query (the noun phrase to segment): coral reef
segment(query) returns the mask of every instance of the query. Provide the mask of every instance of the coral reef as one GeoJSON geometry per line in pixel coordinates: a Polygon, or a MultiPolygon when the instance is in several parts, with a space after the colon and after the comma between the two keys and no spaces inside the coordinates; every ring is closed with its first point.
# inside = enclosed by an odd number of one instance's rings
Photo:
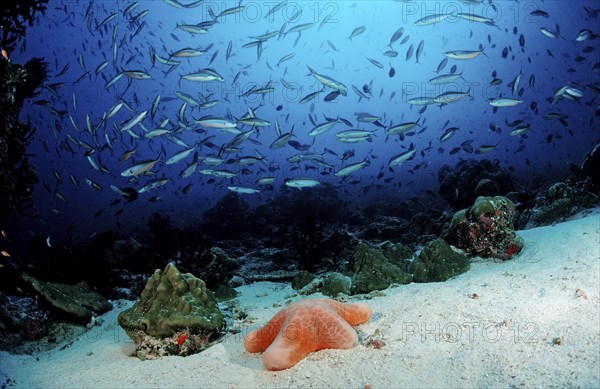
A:
{"type": "MultiPolygon", "coordinates": [[[[352,235],[338,227],[328,227],[318,239],[310,240],[304,242],[313,242],[307,245],[295,245],[294,241],[290,236],[296,233],[296,226],[290,226],[286,235],[281,242],[287,242],[284,247],[277,247],[269,246],[270,236],[252,238],[259,249],[248,249],[237,258],[241,268],[236,272],[249,282],[265,280],[274,281],[289,281],[298,274],[300,270],[307,270],[305,265],[310,268],[316,273],[339,270],[345,266],[352,254],[356,240],[352,235]]],[[[223,245],[225,241],[220,241],[218,245],[223,245]]]]}
{"type": "Polygon", "coordinates": [[[129,286],[127,282],[119,283],[118,279],[124,274],[121,270],[123,265],[117,258],[118,251],[111,240],[112,234],[106,233],[99,233],[95,240],[86,245],[78,246],[70,244],[54,244],[50,247],[46,242],[46,237],[36,236],[30,239],[27,246],[21,248],[21,252],[17,251],[12,264],[4,264],[0,268],[0,288],[13,294],[15,284],[20,278],[21,273],[25,272],[34,278],[70,285],[83,281],[93,290],[110,299],[118,298],[123,296],[114,293],[114,288],[120,286],[129,286]],[[12,275],[13,280],[4,280],[12,275]]]}
{"type": "MultiPolygon", "coordinates": [[[[149,218],[148,229],[126,239],[111,230],[98,233],[91,242],[84,244],[69,244],[48,246],[42,236],[31,239],[26,259],[22,259],[13,266],[4,265],[0,273],[0,281],[16,272],[15,280],[24,271],[35,277],[68,284],[72,284],[83,280],[95,290],[110,299],[126,298],[131,299],[137,298],[145,286],[148,274],[152,274],[156,268],[164,267],[166,261],[171,260],[185,272],[190,272],[205,280],[208,288],[214,290],[221,284],[226,285],[239,267],[237,259],[232,257],[206,239],[193,226],[182,229],[173,228],[169,218],[156,213],[149,218]]],[[[9,290],[6,284],[0,282],[0,289],[9,290]]],[[[0,256],[0,263],[5,263],[8,258],[0,256]]]]}
{"type": "Polygon", "coordinates": [[[344,205],[333,186],[324,185],[323,187],[300,191],[287,191],[252,209],[242,196],[234,193],[228,193],[219,200],[216,205],[203,213],[203,222],[198,226],[202,234],[217,242],[219,246],[242,257],[258,261],[265,260],[261,267],[264,271],[260,276],[264,278],[278,270],[296,270],[298,267],[309,271],[332,269],[336,268],[340,259],[351,254],[347,243],[353,240],[337,227],[344,205]],[[267,265],[280,267],[271,271],[265,269],[267,265]],[[243,241],[244,250],[239,250],[243,241]]]}
{"type": "Polygon", "coordinates": [[[364,240],[370,240],[383,241],[388,240],[404,244],[415,248],[442,234],[446,222],[448,209],[446,204],[441,200],[439,195],[424,191],[422,196],[403,201],[385,202],[366,206],[359,214],[354,222],[358,230],[357,237],[364,240]]]}
{"type": "Polygon", "coordinates": [[[96,316],[112,309],[112,305],[100,295],[89,288],[85,282],[81,282],[75,285],[69,285],[52,282],[46,282],[38,280],[24,272],[20,278],[34,290],[36,294],[54,310],[68,319],[74,320],[80,323],[87,324],[96,316]]]}
{"type": "MultiPolygon", "coordinates": [[[[348,212],[348,205],[340,198],[336,189],[332,185],[323,184],[322,186],[314,188],[309,188],[301,191],[295,190],[285,192],[264,204],[260,205],[253,211],[252,216],[253,220],[256,220],[258,225],[263,225],[266,229],[269,225],[284,226],[290,226],[295,224],[304,219],[313,221],[318,223],[329,224],[339,222],[343,222],[344,217],[348,212]]],[[[279,232],[285,235],[285,230],[279,232]]]]}
{"type": "Polygon", "coordinates": [[[487,196],[502,195],[515,190],[515,185],[509,174],[498,163],[487,160],[462,160],[455,166],[444,165],[438,172],[438,178],[440,182],[439,192],[446,201],[452,206],[455,211],[468,207],[473,203],[478,196],[487,196]]]}
{"type": "Polygon", "coordinates": [[[234,271],[238,269],[239,265],[237,260],[229,256],[225,251],[218,247],[213,247],[208,250],[198,252],[187,262],[190,262],[190,270],[206,283],[207,288],[214,290],[220,285],[226,285],[229,280],[233,277],[234,271]]]}
{"type": "Polygon", "coordinates": [[[596,168],[600,165],[600,142],[592,150],[585,155],[581,166],[572,163],[569,168],[569,176],[562,181],[552,184],[543,181],[537,190],[506,194],[515,203],[519,213],[515,222],[516,227],[521,229],[553,224],[564,220],[587,209],[600,205],[600,169],[596,168]]]}
{"type": "MultiPolygon", "coordinates": [[[[362,241],[358,245],[350,263],[350,276],[352,280],[351,290],[353,294],[362,293],[368,293],[374,290],[384,290],[392,284],[407,284],[411,282],[411,275],[406,272],[406,267],[403,263],[399,263],[399,256],[394,255],[389,258],[384,255],[380,249],[372,247],[362,241]]],[[[388,252],[391,251],[388,247],[388,252]]],[[[398,252],[401,250],[394,250],[398,252]]]]}
{"type": "Polygon", "coordinates": [[[315,265],[316,259],[322,257],[324,245],[321,244],[325,237],[323,229],[323,221],[318,221],[308,216],[299,221],[294,225],[292,236],[292,250],[300,259],[302,269],[309,271],[315,271],[315,265]]]}
{"type": "MultiPolygon", "coordinates": [[[[448,207],[434,192],[424,192],[424,196],[416,197],[405,200],[392,200],[374,205],[352,207],[341,199],[335,188],[328,184],[320,187],[303,190],[286,191],[252,210],[239,195],[229,194],[222,198],[216,206],[204,213],[204,222],[200,225],[201,233],[219,241],[212,243],[238,255],[241,266],[240,272],[247,282],[259,280],[288,280],[301,270],[319,274],[344,269],[351,260],[358,239],[379,241],[392,240],[416,247],[429,241],[441,234],[448,217],[448,207]],[[220,233],[214,233],[222,228],[219,224],[232,219],[243,222],[241,227],[228,225],[232,233],[226,228],[220,233]],[[239,240],[243,235],[243,243],[239,240]]],[[[201,273],[199,268],[190,268],[211,286],[209,280],[201,273]]]]}
{"type": "Polygon", "coordinates": [[[600,205],[600,168],[600,143],[597,143],[593,150],[586,154],[580,168],[572,163],[569,169],[570,175],[564,181],[556,183],[548,188],[545,192],[539,193],[535,201],[535,206],[528,214],[529,218],[524,226],[529,228],[546,225],[562,221],[586,209],[600,205]]]}
{"type": "Polygon", "coordinates": [[[255,226],[254,235],[260,234],[264,244],[268,247],[289,248],[293,257],[285,259],[288,263],[292,260],[299,262],[300,268],[312,272],[317,271],[334,270],[338,268],[343,259],[351,255],[350,245],[354,240],[338,226],[344,222],[348,211],[346,202],[340,199],[336,189],[329,185],[323,185],[320,187],[303,190],[288,191],[265,204],[259,206],[250,214],[249,219],[253,220],[255,226]]]}
{"type": "Polygon", "coordinates": [[[148,231],[151,239],[149,241],[153,255],[158,263],[162,261],[164,257],[172,254],[174,244],[177,240],[177,231],[173,227],[169,216],[154,212],[148,220],[148,231]]]}
{"type": "MultiPolygon", "coordinates": [[[[131,308],[120,313],[118,317],[118,322],[137,345],[136,356],[146,358],[150,355],[156,356],[157,351],[156,344],[161,344],[166,347],[160,347],[161,352],[171,350],[167,345],[171,343],[167,340],[161,343],[161,339],[170,338],[184,331],[187,335],[209,340],[219,335],[225,324],[224,317],[217,305],[213,293],[207,289],[204,282],[189,273],[181,274],[174,264],[169,263],[163,271],[157,269],[149,279],[139,301],[131,308]],[[158,343],[149,342],[149,337],[154,338],[158,343]]],[[[202,347],[196,347],[193,351],[201,351],[202,347]]],[[[178,356],[181,350],[176,348],[178,356]]]]}
{"type": "Polygon", "coordinates": [[[413,282],[441,282],[468,271],[470,267],[469,259],[464,255],[454,250],[443,240],[438,238],[428,243],[420,253],[415,261],[411,263],[410,267],[413,277],[413,282]]]}
{"type": "Polygon", "coordinates": [[[479,197],[470,209],[461,210],[455,213],[447,233],[444,238],[445,241],[465,251],[472,256],[479,256],[485,258],[493,257],[502,260],[507,260],[520,252],[524,244],[523,240],[515,234],[513,222],[516,213],[515,206],[508,198],[500,196],[494,197],[479,197]]]}

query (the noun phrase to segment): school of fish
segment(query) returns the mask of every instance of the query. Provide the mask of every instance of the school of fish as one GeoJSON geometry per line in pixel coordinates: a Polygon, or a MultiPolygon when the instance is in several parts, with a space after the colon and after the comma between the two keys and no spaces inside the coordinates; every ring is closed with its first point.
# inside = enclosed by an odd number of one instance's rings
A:
{"type": "MultiPolygon", "coordinates": [[[[280,26],[259,34],[245,34],[244,17],[256,3],[162,0],[178,22],[166,23],[142,2],[110,3],[90,1],[83,6],[58,5],[53,12],[63,16],[54,26],[71,26],[83,38],[82,48],[54,59],[52,77],[32,104],[45,108],[39,115],[40,138],[44,150],[62,160],[69,156],[81,166],[68,174],[56,165],[40,180],[46,191],[60,201],[51,208],[56,215],[62,212],[60,204],[69,201],[63,189],[68,180],[77,191],[84,182],[94,192],[114,191],[112,206],[127,204],[143,197],[155,203],[168,191],[186,196],[194,186],[249,195],[275,193],[281,188],[304,189],[327,183],[365,194],[372,189],[411,184],[410,180],[399,181],[394,174],[404,166],[411,175],[439,155],[469,157],[494,153],[507,137],[520,139],[511,154],[521,152],[533,134],[558,147],[562,137],[574,135],[571,115],[563,107],[570,101],[598,111],[600,62],[597,53],[597,10],[578,6],[591,22],[575,35],[564,35],[560,16],[543,10],[544,2],[530,2],[522,17],[541,25],[534,39],[517,25],[504,25],[482,12],[508,5],[490,0],[462,0],[459,7],[448,12],[421,12],[389,26],[341,24],[323,2],[321,20],[306,18],[310,4],[281,1],[267,4],[257,20],[280,26]],[[462,104],[468,112],[468,103],[481,98],[473,81],[482,79],[483,68],[487,87],[496,94],[485,97],[489,108],[488,123],[470,123],[449,115],[443,126],[429,127],[428,115],[443,115],[451,106],[462,104]],[[526,65],[535,62],[564,60],[571,83],[554,83],[543,71],[506,73],[497,63],[510,60],[526,65]],[[84,110],[83,95],[90,82],[101,86],[92,109],[84,110]],[[454,45],[451,34],[444,34],[459,26],[470,29],[469,44],[454,45]],[[559,57],[564,43],[576,48],[578,55],[567,60],[559,57]],[[353,78],[340,65],[349,56],[357,63],[353,78]],[[338,48],[363,42],[371,51],[349,52],[338,48]],[[541,82],[554,88],[553,93],[529,95],[541,82]],[[400,81],[415,81],[427,87],[411,93],[400,81]],[[596,76],[596,80],[579,77],[577,66],[584,66],[596,76]],[[405,74],[406,64],[419,65],[420,74],[405,74]],[[360,107],[378,101],[379,111],[366,112],[360,107]],[[514,112],[513,119],[495,120],[497,113],[514,112]],[[433,40],[443,40],[444,50],[431,50],[433,40]],[[424,59],[440,59],[435,69],[424,65],[424,59]],[[543,47],[528,45],[529,39],[546,40],[543,47]],[[498,46],[495,37],[500,35],[513,44],[498,46]],[[370,32],[374,30],[387,31],[385,40],[370,32]],[[321,41],[308,40],[304,37],[318,32],[321,41]],[[542,118],[547,128],[533,124],[542,118]],[[298,96],[284,102],[282,95],[298,96]],[[346,29],[341,36],[332,27],[346,29]],[[479,132],[489,133],[482,143],[479,132]],[[461,134],[460,144],[451,142],[461,134]],[[329,63],[319,58],[337,58],[329,63]],[[489,141],[491,132],[498,141],[489,141]],[[253,78],[259,72],[264,79],[253,78]]],[[[389,1],[384,7],[410,9],[411,1],[389,1]]],[[[598,128],[597,114],[582,118],[585,125],[598,128]]],[[[354,8],[351,2],[339,2],[337,6],[354,8]]],[[[103,205],[94,216],[99,217],[107,209],[103,205]]],[[[117,216],[124,211],[119,207],[112,215],[117,216]]]]}

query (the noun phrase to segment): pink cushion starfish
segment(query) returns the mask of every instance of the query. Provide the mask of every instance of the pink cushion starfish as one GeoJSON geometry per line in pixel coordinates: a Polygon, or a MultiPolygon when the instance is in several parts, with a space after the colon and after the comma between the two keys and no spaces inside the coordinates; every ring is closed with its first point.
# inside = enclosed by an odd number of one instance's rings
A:
{"type": "Polygon", "coordinates": [[[279,370],[286,369],[294,365],[311,352],[323,349],[347,349],[358,345],[358,336],[352,326],[366,322],[371,316],[371,310],[367,304],[363,303],[344,304],[327,298],[307,299],[291,304],[280,311],[263,327],[248,334],[244,339],[244,347],[249,352],[264,352],[262,357],[265,368],[269,370],[279,370]]]}

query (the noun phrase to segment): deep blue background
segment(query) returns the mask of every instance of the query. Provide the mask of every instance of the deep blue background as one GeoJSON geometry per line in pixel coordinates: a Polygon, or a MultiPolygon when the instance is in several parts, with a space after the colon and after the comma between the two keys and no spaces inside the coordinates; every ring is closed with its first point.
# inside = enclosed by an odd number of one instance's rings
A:
{"type": "MultiPolygon", "coordinates": [[[[541,178],[550,182],[561,179],[571,162],[578,164],[598,139],[597,94],[584,85],[598,85],[598,74],[591,70],[598,61],[598,39],[576,42],[577,33],[585,27],[597,31],[598,19],[589,19],[583,6],[600,8],[598,1],[498,1],[472,6],[460,1],[339,1],[289,1],[280,11],[264,18],[277,1],[243,2],[243,11],[223,17],[204,35],[193,35],[176,28],[177,23],[193,24],[210,20],[209,7],[217,14],[238,4],[230,1],[207,1],[192,9],[177,9],[162,1],[143,1],[125,18],[122,11],[132,2],[93,1],[92,32],[88,31],[85,13],[90,3],[73,1],[50,1],[47,11],[27,33],[24,51],[10,54],[12,61],[22,63],[33,56],[45,57],[54,76],[69,62],[69,71],[47,83],[63,82],[56,97],[45,88],[38,97],[27,102],[21,117],[37,126],[37,136],[30,149],[40,177],[53,189],[48,193],[41,182],[34,192],[40,218],[29,226],[32,234],[51,235],[59,242],[76,233],[83,241],[91,233],[119,226],[122,233],[143,230],[150,214],[157,211],[170,216],[174,225],[178,227],[201,221],[202,212],[227,193],[229,185],[257,188],[256,178],[275,175],[275,190],[244,197],[254,205],[275,197],[287,178],[308,177],[337,186],[344,197],[359,203],[419,195],[423,189],[437,190],[439,166],[456,164],[461,158],[496,158],[504,168],[513,167],[517,180],[528,185],[541,178]],[[251,137],[263,145],[245,141],[242,153],[225,159],[253,155],[257,149],[269,163],[248,166],[255,173],[207,183],[210,177],[197,174],[182,180],[178,175],[193,158],[169,166],[158,164],[155,175],[132,182],[119,173],[137,161],[156,158],[162,145],[170,156],[182,148],[162,138],[136,140],[114,128],[150,107],[158,93],[163,100],[153,121],[149,116],[142,123],[151,131],[166,117],[176,123],[181,102],[173,92],[182,91],[197,98],[198,92],[220,100],[218,105],[202,112],[186,110],[188,122],[205,115],[240,117],[263,102],[256,115],[273,123],[251,137]],[[277,120],[285,133],[294,127],[295,141],[311,144],[309,113],[322,123],[324,116],[348,118],[355,127],[377,131],[372,142],[345,145],[336,141],[335,132],[350,129],[342,123],[316,138],[311,151],[322,153],[326,147],[341,156],[345,150],[354,149],[356,155],[345,162],[328,153],[322,157],[337,168],[326,176],[323,169],[305,171],[304,164],[297,170],[285,159],[299,152],[289,146],[273,151],[268,147],[276,137],[274,126],[277,120]],[[93,169],[84,156],[85,149],[72,144],[74,155],[59,146],[69,135],[94,145],[93,137],[85,131],[86,114],[95,125],[128,86],[126,76],[106,91],[105,83],[123,69],[148,71],[152,79],[134,81],[122,98],[133,107],[134,113],[124,108],[104,127],[115,143],[92,156],[111,171],[105,175],[93,169]],[[447,50],[477,50],[481,44],[486,55],[465,61],[449,60],[445,73],[455,64],[466,80],[439,86],[427,84],[447,50]],[[332,102],[323,102],[327,90],[313,103],[297,104],[302,97],[322,87],[309,73],[306,65],[347,85],[349,94],[332,102]],[[383,125],[418,120],[427,129],[402,141],[397,136],[387,137],[382,128],[355,121],[358,111],[380,116],[383,125]],[[149,51],[151,45],[162,58],[183,47],[212,48],[200,57],[185,59],[166,77],[167,64],[151,66],[149,51]],[[413,97],[438,95],[449,90],[468,91],[473,95],[443,107],[431,104],[422,115],[406,101],[413,97]],[[140,188],[152,179],[171,178],[167,185],[142,195],[134,203],[109,205],[119,197],[109,186],[140,188]],[[280,29],[287,22],[283,31],[305,22],[315,25],[303,32],[296,45],[297,33],[264,41],[262,57],[257,61],[256,48],[241,48],[255,36],[280,29]],[[494,19],[495,27],[452,17],[432,26],[414,26],[415,21],[432,13],[474,13],[494,19]],[[508,84],[522,71],[523,105],[501,109],[494,115],[487,99],[502,96],[513,97],[508,84]],[[206,67],[215,51],[219,51],[211,66],[225,78],[225,82],[198,83],[182,80],[178,86],[179,76],[206,67]],[[585,93],[580,102],[563,99],[552,105],[551,98],[558,88],[573,82],[585,93]],[[450,156],[449,151],[469,139],[474,147],[498,144],[498,150],[482,155],[459,152],[450,156]],[[417,156],[391,172],[386,168],[390,157],[406,150],[414,142],[417,156]],[[371,164],[344,180],[332,174],[346,164],[362,161],[372,154],[371,164]],[[31,104],[32,100],[49,99],[55,109],[68,111],[82,132],[77,134],[67,117],[54,116],[43,106],[31,104]],[[524,137],[511,137],[506,123],[519,119],[531,124],[532,131],[524,137]],[[275,91],[265,96],[238,97],[242,92],[272,80],[275,91]],[[384,56],[391,35],[403,25],[405,34],[392,47],[400,53],[395,59],[384,56]],[[404,58],[410,44],[416,48],[422,39],[425,45],[420,64],[404,58]],[[360,101],[350,87],[372,82],[372,98],[360,101]],[[439,140],[446,122],[460,130],[443,145],[439,140]],[[565,113],[568,128],[555,120],[543,120],[542,115],[552,112],[565,113]],[[145,10],[150,11],[138,23],[146,23],[138,35],[131,38],[138,25],[129,19],[145,10]],[[552,40],[539,32],[542,26],[554,31],[558,23],[562,38],[552,40]],[[119,165],[119,155],[137,146],[135,158],[119,165]],[[84,72],[77,61],[80,54],[92,76],[73,84],[84,72]],[[112,62],[113,32],[117,26],[118,58],[116,65],[112,62]],[[118,17],[96,31],[96,24],[115,11],[118,17]],[[94,191],[85,182],[86,177],[103,186],[103,191],[94,191]],[[110,63],[98,77],[94,69],[105,59],[110,63]],[[349,40],[352,30],[366,25],[366,32],[349,40]],[[500,86],[490,86],[493,70],[503,82],[500,86]],[[297,91],[285,90],[280,78],[299,87],[297,91]],[[226,64],[225,52],[231,40],[234,54],[226,64]],[[549,13],[549,18],[529,15],[539,8],[549,13]],[[55,138],[50,125],[57,121],[62,129],[55,138]],[[293,59],[275,66],[281,57],[295,52],[293,59]],[[491,121],[502,129],[501,134],[489,130],[491,121]],[[361,188],[380,183],[364,196],[361,188]],[[70,173],[81,182],[78,188],[69,180],[70,173]],[[367,58],[376,59],[385,69],[376,68],[367,58]],[[192,190],[182,195],[181,189],[191,182],[192,190]],[[397,72],[392,79],[387,75],[391,65],[397,72]],[[529,108],[534,100],[538,106],[538,115],[529,108]],[[585,46],[594,46],[592,53],[581,53],[585,46]],[[510,51],[506,60],[500,55],[506,46],[510,51]],[[528,85],[531,74],[536,77],[534,88],[528,85]],[[264,173],[268,166],[278,167],[274,173],[264,173]],[[525,37],[524,49],[519,44],[520,33],[525,37]],[[319,30],[319,24],[330,15],[329,21],[319,30]],[[411,39],[401,46],[400,41],[409,34],[411,39]],[[55,190],[68,200],[63,202],[55,195],[55,190]],[[146,201],[153,196],[160,196],[159,202],[146,201]],[[376,177],[381,170],[386,174],[377,181],[376,177]],[[58,185],[55,170],[63,180],[58,185]],[[328,40],[340,51],[331,50],[328,40]],[[241,70],[237,83],[231,83],[241,70]],[[73,108],[73,94],[78,104],[73,108]]],[[[184,132],[178,136],[190,145],[213,133],[218,147],[232,139],[233,135],[209,128],[206,133],[184,132]]],[[[199,156],[216,155],[219,150],[201,147],[199,156]]],[[[106,143],[102,126],[97,134],[100,147],[106,143]]],[[[220,167],[238,171],[234,164],[220,167]]],[[[143,136],[138,125],[132,130],[143,136]]]]}

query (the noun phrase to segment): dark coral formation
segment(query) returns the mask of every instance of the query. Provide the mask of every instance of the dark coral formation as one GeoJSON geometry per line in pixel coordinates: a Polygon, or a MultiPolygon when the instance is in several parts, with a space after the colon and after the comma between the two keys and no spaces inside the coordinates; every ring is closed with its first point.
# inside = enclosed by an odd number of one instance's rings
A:
{"type": "MultiPolygon", "coordinates": [[[[239,194],[229,193],[222,197],[214,207],[203,213],[203,221],[199,226],[201,233],[210,239],[218,241],[231,241],[239,248],[239,242],[244,241],[244,253],[266,247],[276,250],[286,250],[286,256],[280,261],[273,261],[288,268],[293,265],[309,271],[328,269],[333,270],[338,267],[341,259],[352,255],[347,244],[353,240],[338,227],[347,214],[346,203],[339,198],[336,190],[327,184],[322,187],[288,191],[252,209],[239,194]]],[[[218,243],[226,249],[227,243],[218,243]]]]}
{"type": "Polygon", "coordinates": [[[9,51],[13,50],[19,40],[25,36],[27,26],[32,27],[36,12],[40,12],[45,13],[47,0],[9,0],[3,2],[0,17],[1,35],[0,46],[9,51]]]}
{"type": "Polygon", "coordinates": [[[562,182],[556,183],[549,188],[542,195],[538,196],[536,206],[531,212],[528,227],[532,227],[551,224],[562,221],[569,217],[574,215],[582,210],[596,206],[600,202],[600,197],[594,193],[594,187],[590,178],[580,181],[576,180],[572,177],[562,182]]]}
{"type": "Polygon", "coordinates": [[[221,198],[214,207],[204,212],[203,217],[204,220],[201,228],[209,234],[212,239],[241,239],[243,234],[247,233],[252,230],[253,226],[249,223],[248,216],[249,204],[238,194],[231,192],[221,198]]]}
{"type": "MultiPolygon", "coordinates": [[[[388,240],[416,247],[433,239],[441,234],[449,216],[447,207],[434,192],[424,192],[424,196],[400,201],[389,199],[376,205],[357,206],[343,200],[333,186],[325,184],[319,187],[297,190],[288,190],[255,208],[250,208],[240,195],[228,194],[212,208],[204,213],[204,220],[199,227],[202,235],[217,242],[212,243],[238,256],[242,265],[241,273],[247,281],[266,280],[289,280],[300,270],[316,273],[330,272],[343,270],[350,261],[359,239],[380,242],[388,240]]],[[[195,268],[193,274],[199,274],[195,268]]]]}
{"type": "Polygon", "coordinates": [[[593,186],[597,194],[600,194],[600,143],[598,143],[591,152],[586,155],[583,162],[581,166],[581,171],[586,175],[591,178],[593,186]]]}
{"type": "Polygon", "coordinates": [[[296,258],[289,249],[281,249],[270,247],[249,251],[240,257],[240,268],[237,273],[247,282],[264,281],[281,281],[286,282],[291,280],[297,275],[300,268],[296,258]]]}
{"type": "Polygon", "coordinates": [[[439,192],[446,201],[452,206],[454,210],[459,210],[470,206],[478,196],[489,196],[502,195],[515,190],[515,185],[508,172],[501,167],[498,163],[487,160],[471,160],[462,160],[455,166],[444,165],[438,172],[438,178],[440,182],[439,192]]]}
{"type": "Polygon", "coordinates": [[[442,234],[448,216],[446,206],[439,196],[429,192],[423,192],[423,196],[412,198],[406,201],[384,202],[367,206],[357,217],[354,222],[358,230],[358,238],[375,241],[384,241],[388,240],[408,245],[414,248],[442,234]]]}
{"type": "Polygon", "coordinates": [[[470,209],[458,211],[453,218],[449,230],[444,238],[445,241],[463,250],[472,256],[479,256],[485,258],[493,257],[502,260],[507,260],[520,252],[524,244],[523,240],[515,234],[513,222],[516,212],[514,203],[501,195],[494,197],[479,197],[470,209]]]}
{"type": "Polygon", "coordinates": [[[35,129],[29,124],[19,122],[19,116],[24,100],[28,97],[32,96],[35,90],[40,87],[47,77],[47,64],[38,58],[32,59],[23,67],[0,57],[0,224],[4,224],[11,213],[17,210],[32,215],[36,213],[31,199],[34,185],[38,180],[35,169],[26,156],[26,146],[32,141],[35,129]]]}
{"type": "Polygon", "coordinates": [[[234,273],[239,267],[237,260],[229,256],[225,251],[218,247],[212,247],[211,249],[197,256],[192,267],[192,271],[205,281],[208,288],[212,290],[217,288],[220,285],[226,285],[227,283],[232,277],[234,273]]]}
{"type": "Polygon", "coordinates": [[[438,238],[432,241],[427,244],[414,262],[412,262],[410,267],[413,274],[413,280],[416,282],[441,282],[468,271],[470,267],[469,259],[464,255],[454,250],[443,240],[438,238]]]}
{"type": "MultiPolygon", "coordinates": [[[[11,213],[15,211],[27,212],[33,216],[36,212],[31,198],[34,184],[39,181],[34,167],[26,157],[26,147],[32,140],[35,131],[30,124],[21,123],[18,118],[25,99],[32,96],[35,90],[41,86],[47,77],[47,65],[42,59],[36,58],[31,59],[24,67],[0,57],[0,225],[4,225],[11,213]]],[[[9,52],[13,50],[20,39],[24,37],[27,25],[31,27],[36,13],[45,11],[47,0],[24,0],[22,1],[4,1],[0,15],[0,47],[9,52]]]]}
{"type": "Polygon", "coordinates": [[[519,213],[517,227],[522,228],[531,228],[560,222],[585,210],[598,206],[600,202],[600,155],[600,142],[592,150],[585,155],[581,167],[571,163],[569,170],[570,174],[565,180],[550,185],[546,184],[544,188],[532,193],[511,194],[511,199],[515,199],[519,213]]]}
{"type": "Polygon", "coordinates": [[[300,191],[294,190],[277,197],[263,205],[257,207],[251,214],[250,219],[255,221],[256,232],[265,237],[265,243],[278,248],[289,248],[302,269],[309,271],[328,269],[333,270],[340,266],[341,259],[351,255],[348,246],[352,239],[337,226],[343,223],[348,214],[348,204],[340,199],[336,190],[327,184],[317,188],[312,188],[300,191]]]}
{"type": "MultiPolygon", "coordinates": [[[[199,341],[203,339],[207,340],[218,336],[225,325],[224,317],[218,307],[213,293],[207,289],[203,281],[189,273],[181,274],[174,264],[168,264],[163,271],[157,269],[149,279],[139,301],[135,303],[133,307],[121,312],[118,317],[118,322],[137,345],[136,355],[145,359],[149,357],[148,353],[156,352],[155,345],[161,344],[160,339],[172,338],[185,333],[186,338],[193,337],[199,341]],[[149,340],[155,338],[156,342],[149,340]]],[[[186,351],[201,351],[208,342],[199,342],[194,350],[186,351]]],[[[167,346],[160,352],[176,351],[176,355],[181,355],[180,349],[173,350],[167,346]]],[[[167,341],[166,345],[173,345],[173,341],[167,341]]]]}
{"type": "Polygon", "coordinates": [[[194,227],[180,228],[174,228],[168,216],[154,213],[148,222],[149,236],[139,236],[138,240],[139,244],[133,251],[128,252],[126,257],[120,260],[120,265],[129,268],[132,262],[138,260],[136,271],[149,272],[158,267],[162,267],[167,260],[172,259],[177,261],[178,266],[200,277],[206,284],[209,289],[214,290],[220,285],[226,285],[233,275],[235,270],[239,267],[236,259],[231,257],[223,250],[217,247],[213,247],[211,241],[194,227]]]}

